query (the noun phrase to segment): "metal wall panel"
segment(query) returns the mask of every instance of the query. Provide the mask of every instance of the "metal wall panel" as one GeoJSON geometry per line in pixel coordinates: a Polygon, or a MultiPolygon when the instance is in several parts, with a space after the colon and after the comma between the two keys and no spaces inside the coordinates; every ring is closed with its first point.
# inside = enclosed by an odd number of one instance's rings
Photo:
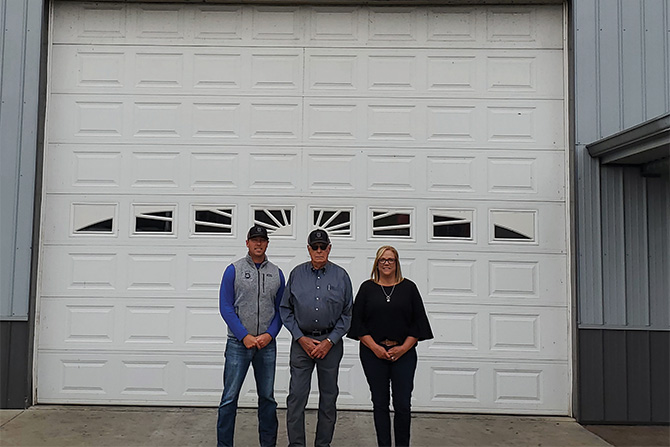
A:
{"type": "Polygon", "coordinates": [[[641,176],[639,167],[628,167],[623,169],[623,205],[624,215],[625,267],[626,325],[631,325],[639,327],[649,325],[649,301],[648,262],[648,246],[646,202],[646,183],[645,178],[641,176]]]}
{"type": "Polygon", "coordinates": [[[585,145],[597,139],[598,133],[598,110],[597,80],[595,75],[597,48],[596,1],[581,1],[572,3],[574,62],[573,62],[575,106],[575,167],[576,221],[577,287],[577,297],[590,297],[590,300],[578,299],[578,317],[580,321],[592,324],[603,324],[602,289],[602,264],[601,260],[602,250],[600,235],[600,213],[592,210],[600,210],[600,188],[599,163],[590,157],[585,145]]]}
{"type": "Polygon", "coordinates": [[[670,245],[669,228],[668,178],[643,178],[640,167],[601,166],[600,160],[590,157],[584,146],[654,118],[670,110],[670,45],[668,41],[670,26],[670,0],[580,0],[571,2],[573,36],[575,173],[578,335],[578,416],[582,423],[622,422],[631,423],[668,422],[668,340],[670,336],[670,313],[668,273],[670,245]]]}
{"type": "Polygon", "coordinates": [[[31,323],[24,321],[0,321],[0,409],[24,409],[32,404],[32,393],[31,389],[32,377],[29,359],[31,335],[30,331],[31,323]]]}
{"type": "Polygon", "coordinates": [[[579,369],[578,374],[581,386],[579,395],[580,411],[579,419],[581,423],[607,422],[612,423],[669,423],[670,392],[668,387],[670,339],[670,331],[633,331],[584,329],[579,331],[579,369]]]}
{"type": "Polygon", "coordinates": [[[583,146],[637,124],[644,122],[670,110],[670,45],[668,41],[670,26],[670,0],[586,0],[572,2],[574,54],[576,207],[578,323],[580,327],[616,327],[670,329],[666,312],[657,318],[652,309],[667,309],[667,284],[658,282],[664,275],[652,275],[649,268],[658,269],[658,265],[645,262],[647,247],[654,247],[650,255],[667,259],[669,247],[667,238],[659,240],[652,232],[650,223],[660,191],[645,189],[647,180],[640,177],[639,168],[611,167],[601,169],[599,161],[590,157],[583,146]]]}
{"type": "Polygon", "coordinates": [[[623,201],[623,180],[622,171],[618,168],[602,168],[601,173],[602,226],[603,268],[603,290],[604,324],[619,326],[625,325],[626,302],[625,287],[625,279],[624,220],[623,209],[620,205],[623,201]]]}
{"type": "Polygon", "coordinates": [[[651,381],[650,388],[652,390],[651,403],[651,422],[658,423],[666,423],[670,422],[670,382],[668,378],[670,375],[670,338],[667,332],[650,332],[650,363],[649,368],[651,373],[650,377],[651,381]]]}
{"type": "Polygon", "coordinates": [[[4,320],[28,320],[33,206],[35,180],[36,142],[38,123],[38,104],[42,9],[42,0],[3,0],[0,4],[0,16],[3,32],[0,44],[1,59],[0,74],[0,186],[2,207],[0,221],[0,318],[4,320]]]}
{"type": "Polygon", "coordinates": [[[666,178],[648,178],[647,183],[647,189],[649,198],[647,203],[648,209],[648,235],[649,269],[650,322],[650,327],[662,328],[670,327],[670,301],[668,295],[670,288],[670,258],[668,247],[670,246],[670,180],[666,178]]]}
{"type": "MultiPolygon", "coordinates": [[[[642,46],[645,52],[643,85],[644,89],[642,93],[645,100],[645,113],[643,121],[656,117],[670,110],[670,5],[668,0],[644,0],[644,36],[642,46]]],[[[626,87],[631,88],[633,84],[626,84],[626,87]]]]}

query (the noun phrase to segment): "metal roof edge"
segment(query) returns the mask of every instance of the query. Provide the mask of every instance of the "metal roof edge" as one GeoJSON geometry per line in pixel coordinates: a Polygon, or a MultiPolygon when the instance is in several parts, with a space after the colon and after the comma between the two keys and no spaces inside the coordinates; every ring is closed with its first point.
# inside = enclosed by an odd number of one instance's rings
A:
{"type": "Polygon", "coordinates": [[[585,145],[591,157],[600,158],[603,164],[643,164],[670,156],[670,112],[592,143],[585,145]]]}

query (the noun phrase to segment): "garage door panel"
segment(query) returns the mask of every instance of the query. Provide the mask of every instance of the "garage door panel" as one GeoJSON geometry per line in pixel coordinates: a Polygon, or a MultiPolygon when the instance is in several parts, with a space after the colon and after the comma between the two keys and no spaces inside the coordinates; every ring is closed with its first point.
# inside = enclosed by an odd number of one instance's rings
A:
{"type": "Polygon", "coordinates": [[[438,49],[307,49],[305,53],[306,63],[306,93],[315,96],[354,94],[368,96],[417,96],[453,98],[507,98],[512,99],[527,98],[560,99],[563,94],[563,83],[562,72],[557,72],[553,67],[562,65],[563,56],[561,51],[515,50],[452,49],[448,50],[438,49]]]}
{"type": "Polygon", "coordinates": [[[355,102],[350,99],[334,98],[329,99],[306,98],[304,107],[307,117],[305,135],[307,142],[314,145],[377,146],[397,147],[410,145],[469,148],[503,148],[513,143],[517,149],[542,150],[557,150],[564,147],[564,137],[562,129],[562,118],[558,119],[556,112],[562,109],[562,101],[536,101],[532,103],[519,101],[495,101],[447,99],[428,99],[418,104],[411,99],[364,98],[355,102]],[[355,123],[351,115],[356,117],[355,123]]]}
{"type": "Polygon", "coordinates": [[[465,47],[478,47],[484,45],[495,47],[519,47],[562,48],[561,8],[536,9],[528,6],[507,7],[500,9],[476,7],[467,10],[461,7],[424,9],[408,7],[363,9],[347,7],[335,8],[306,8],[263,6],[226,6],[214,10],[210,5],[103,5],[92,7],[90,3],[81,8],[72,5],[60,6],[56,12],[56,20],[63,25],[54,36],[55,42],[84,43],[93,37],[111,43],[126,41],[178,45],[190,41],[213,45],[231,44],[247,38],[263,45],[286,43],[297,45],[313,42],[323,45],[341,45],[343,41],[349,43],[392,47],[430,46],[443,47],[447,42],[465,47]]]}
{"type": "Polygon", "coordinates": [[[560,99],[563,94],[563,73],[553,68],[562,65],[562,51],[455,49],[448,50],[438,49],[305,49],[306,86],[303,90],[303,50],[295,48],[276,48],[271,51],[254,48],[228,49],[193,47],[182,47],[177,51],[161,50],[147,45],[129,49],[119,45],[110,45],[102,48],[88,45],[54,46],[52,91],[59,93],[114,93],[146,95],[165,94],[197,95],[206,92],[211,96],[238,95],[299,94],[303,91],[309,96],[322,96],[354,94],[375,97],[395,96],[461,98],[525,98],[560,99]]]}
{"type": "MultiPolygon", "coordinates": [[[[144,194],[173,193],[176,187],[187,187],[194,191],[219,194],[246,189],[246,182],[241,183],[240,178],[241,172],[248,170],[248,154],[239,147],[222,147],[170,145],[131,145],[87,144],[71,143],[67,144],[50,144],[45,158],[49,169],[45,176],[51,193],[100,193],[131,194],[135,191],[144,194]],[[181,167],[176,173],[165,172],[159,168],[161,163],[181,167]],[[141,169],[133,162],[139,158],[144,165],[141,169]]],[[[277,151],[285,150],[278,147],[277,151]]]]}
{"type": "Polygon", "coordinates": [[[430,252],[425,254],[426,260],[426,275],[427,279],[425,300],[427,304],[471,304],[494,305],[502,303],[521,306],[564,306],[567,286],[563,280],[565,273],[565,267],[561,256],[532,254],[526,255],[505,255],[486,253],[476,253],[468,254],[460,253],[430,252]]]}
{"type": "MultiPolygon", "coordinates": [[[[251,164],[250,157],[254,154],[275,158],[280,162],[291,159],[291,170],[301,169],[306,178],[298,177],[286,181],[287,185],[301,191],[313,191],[320,196],[337,198],[345,189],[351,197],[364,194],[367,165],[390,156],[388,150],[381,148],[353,149],[349,148],[307,147],[300,149],[289,147],[259,147],[183,145],[97,145],[70,144],[51,144],[48,149],[46,162],[50,168],[46,174],[46,180],[51,193],[96,193],[111,192],[115,194],[150,193],[172,193],[176,187],[187,187],[201,194],[228,194],[232,191],[247,192],[250,177],[257,176],[255,164],[251,164]],[[174,166],[187,168],[174,171],[174,166]]],[[[526,150],[522,153],[506,150],[467,150],[454,147],[449,149],[434,149],[414,148],[404,159],[406,164],[409,156],[415,170],[405,184],[416,185],[426,198],[483,199],[492,195],[502,200],[527,199],[549,201],[561,201],[565,195],[563,152],[526,150]]],[[[398,189],[397,194],[402,197],[403,189],[398,189]]],[[[370,176],[379,176],[383,173],[374,173],[370,176]]],[[[271,196],[274,191],[264,191],[271,196]]]]}
{"type": "MultiPolygon", "coordinates": [[[[562,101],[504,102],[473,100],[427,100],[420,105],[409,99],[363,99],[355,101],[338,98],[325,99],[312,98],[304,100],[304,110],[311,118],[306,121],[304,138],[312,145],[378,146],[383,145],[394,147],[412,145],[471,148],[504,148],[513,143],[518,149],[557,150],[564,147],[563,120],[558,113],[562,108],[562,101]]],[[[196,97],[167,100],[163,97],[98,96],[94,97],[54,94],[52,108],[59,111],[50,118],[49,134],[53,143],[72,143],[87,141],[102,143],[166,143],[269,144],[285,144],[289,141],[299,141],[303,138],[300,118],[303,112],[303,102],[293,98],[243,97],[223,103],[212,98],[196,97]],[[210,120],[200,122],[193,119],[199,112],[202,117],[212,116],[210,120]],[[230,123],[222,119],[230,113],[235,113],[237,118],[230,123]]]]}
{"type": "Polygon", "coordinates": [[[38,392],[38,400],[47,403],[51,403],[67,401],[73,403],[124,403],[139,405],[148,401],[154,402],[159,405],[174,405],[181,400],[191,405],[218,400],[222,384],[223,356],[200,356],[184,353],[177,360],[173,355],[144,353],[136,355],[110,353],[103,355],[82,353],[67,355],[55,353],[45,353],[43,363],[38,369],[38,379],[45,394],[38,392]]]}
{"type": "Polygon", "coordinates": [[[493,408],[490,413],[500,413],[511,412],[521,414],[562,414],[553,407],[552,401],[567,405],[567,396],[557,390],[568,385],[568,372],[566,367],[550,363],[526,363],[522,364],[498,363],[478,363],[467,361],[451,361],[447,364],[425,360],[426,367],[417,372],[416,383],[423,383],[425,386],[415,388],[413,401],[427,402],[424,408],[434,410],[453,408],[463,411],[480,411],[484,408],[493,408]]]}
{"type": "Polygon", "coordinates": [[[102,294],[109,296],[119,296],[128,294],[135,296],[177,297],[181,298],[190,297],[217,296],[218,288],[223,270],[233,260],[240,256],[241,249],[202,249],[198,251],[179,249],[154,248],[144,247],[140,249],[129,246],[54,246],[45,247],[43,256],[45,260],[43,269],[44,283],[42,294],[46,296],[88,296],[102,294]],[[158,265],[163,272],[152,273],[158,265]]]}
{"type": "Polygon", "coordinates": [[[166,97],[147,96],[140,97],[126,96],[86,96],[54,94],[52,107],[59,112],[50,117],[49,133],[52,143],[67,143],[92,142],[106,144],[115,143],[166,144],[186,143],[221,144],[283,144],[301,139],[302,129],[300,118],[302,113],[302,102],[295,98],[250,97],[238,98],[224,102],[208,97],[174,98],[167,101],[166,97]]]}
{"type": "Polygon", "coordinates": [[[41,320],[42,328],[40,346],[47,350],[57,350],[63,348],[86,351],[105,349],[110,351],[141,350],[154,352],[165,351],[218,352],[225,348],[226,328],[220,317],[216,292],[211,297],[203,298],[182,299],[166,297],[153,297],[149,298],[131,297],[116,298],[111,296],[85,297],[44,298],[41,306],[43,310],[41,320]]]}
{"type": "Polygon", "coordinates": [[[561,325],[565,325],[566,313],[563,308],[539,307],[488,306],[459,304],[429,305],[428,312],[435,338],[420,344],[419,352],[427,358],[437,357],[460,358],[478,358],[482,361],[522,359],[526,360],[545,361],[555,359],[565,359],[567,344],[566,336],[558,337],[554,335],[561,332],[561,325]]]}
{"type": "MultiPolygon", "coordinates": [[[[58,352],[46,353],[37,375],[45,394],[37,396],[45,404],[66,401],[73,403],[116,403],[141,404],[150,401],[160,405],[191,404],[210,404],[219,400],[221,394],[224,359],[222,355],[195,355],[184,352],[177,357],[159,353],[146,353],[138,355],[110,353],[103,356],[75,351],[71,357],[58,352]]],[[[338,406],[350,408],[370,408],[369,393],[366,382],[360,380],[362,369],[357,355],[346,355],[340,366],[340,373],[338,406]]],[[[281,407],[285,407],[285,399],[288,394],[289,376],[288,358],[279,357],[277,363],[275,386],[275,395],[281,407]]],[[[251,370],[243,383],[240,395],[240,406],[255,406],[257,401],[255,384],[251,370]]],[[[312,392],[308,402],[308,408],[317,408],[318,402],[316,371],[313,376],[312,392]]]]}
{"type": "MultiPolygon", "coordinates": [[[[412,241],[433,242],[443,251],[464,250],[475,252],[512,250],[521,253],[562,253],[566,229],[563,221],[564,205],[558,202],[474,201],[412,199],[408,194],[392,199],[377,197],[360,200],[354,207],[348,199],[309,201],[296,208],[293,197],[239,196],[234,200],[209,196],[180,196],[146,195],[139,199],[129,195],[81,195],[75,199],[65,194],[49,194],[44,208],[62,214],[60,219],[45,227],[45,241],[85,248],[89,244],[124,246],[141,244],[144,248],[157,247],[159,253],[171,254],[187,252],[189,247],[169,248],[164,244],[187,244],[193,247],[206,247],[214,241],[229,243],[244,235],[254,219],[263,218],[264,224],[274,232],[278,241],[298,239],[297,227],[305,238],[308,232],[301,227],[317,225],[318,212],[342,212],[349,216],[345,223],[349,226],[344,233],[337,229],[343,226],[330,224],[322,217],[318,223],[334,231],[334,237],[355,238],[360,241],[379,242],[389,241],[401,245],[412,241]],[[401,226],[406,229],[407,235],[388,236],[375,216],[397,215],[406,220],[401,226]],[[441,233],[443,218],[456,220],[467,233],[441,233]],[[200,216],[201,211],[225,215],[228,223],[208,222],[209,216],[200,216]],[[145,222],[154,222],[157,227],[144,228],[145,222]],[[286,221],[282,222],[269,215],[273,212],[286,221]],[[102,228],[93,228],[98,224],[107,224],[102,228]],[[222,232],[210,231],[221,228],[222,232]]],[[[235,253],[244,249],[241,243],[230,252],[235,253]]]]}
{"type": "Polygon", "coordinates": [[[270,50],[259,48],[209,48],[185,46],[169,50],[163,47],[149,46],[126,47],[121,45],[96,46],[86,45],[59,45],[53,47],[52,88],[53,93],[88,94],[123,94],[146,95],[166,94],[222,96],[229,95],[276,95],[299,94],[303,91],[303,50],[299,48],[278,48],[270,50]]]}

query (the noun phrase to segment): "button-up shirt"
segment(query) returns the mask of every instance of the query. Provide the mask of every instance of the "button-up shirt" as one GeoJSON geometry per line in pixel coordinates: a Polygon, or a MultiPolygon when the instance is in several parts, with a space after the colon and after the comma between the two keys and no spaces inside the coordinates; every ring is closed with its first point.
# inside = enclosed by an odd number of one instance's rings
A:
{"type": "Polygon", "coordinates": [[[343,268],[329,261],[323,268],[317,270],[312,265],[311,260],[295,267],[290,274],[280,306],[280,314],[283,323],[291,333],[295,341],[303,336],[311,336],[312,331],[330,331],[328,337],[333,343],[337,343],[348,332],[351,322],[353,299],[352,285],[348,274],[343,268]]]}

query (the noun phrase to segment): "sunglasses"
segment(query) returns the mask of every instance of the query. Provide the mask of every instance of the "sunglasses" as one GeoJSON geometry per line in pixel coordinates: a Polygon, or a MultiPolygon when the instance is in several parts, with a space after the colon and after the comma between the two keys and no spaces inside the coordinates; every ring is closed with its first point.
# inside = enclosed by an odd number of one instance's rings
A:
{"type": "Polygon", "coordinates": [[[328,246],[328,244],[320,243],[315,243],[310,245],[310,247],[315,251],[321,250],[323,251],[327,250],[328,246]]]}

